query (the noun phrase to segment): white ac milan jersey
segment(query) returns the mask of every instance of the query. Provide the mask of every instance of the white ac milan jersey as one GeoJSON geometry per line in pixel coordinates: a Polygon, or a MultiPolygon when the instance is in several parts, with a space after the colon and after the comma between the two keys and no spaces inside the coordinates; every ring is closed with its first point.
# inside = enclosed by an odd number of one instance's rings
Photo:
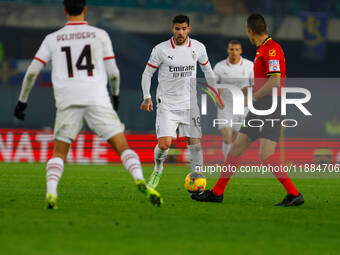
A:
{"type": "Polygon", "coordinates": [[[209,62],[205,46],[203,44],[196,40],[189,38],[186,44],[179,46],[174,43],[173,38],[163,42],[153,48],[151,55],[147,64],[153,68],[158,69],[158,84],[156,98],[159,108],[170,110],[177,110],[190,109],[193,105],[197,105],[196,88],[196,80],[197,62],[203,66],[207,65],[209,62]]]}
{"type": "Polygon", "coordinates": [[[63,109],[71,105],[99,105],[110,106],[110,100],[107,88],[107,83],[108,79],[104,64],[104,60],[114,58],[114,54],[111,41],[106,31],[89,25],[85,22],[68,22],[65,26],[57,31],[46,36],[34,58],[45,64],[51,60],[52,64],[52,80],[57,109],[63,109]]]}
{"type": "MultiPolygon", "coordinates": [[[[217,86],[219,88],[218,84],[231,85],[235,86],[241,89],[247,86],[254,86],[254,81],[253,62],[241,57],[239,63],[235,64],[231,64],[228,58],[221,61],[217,63],[213,69],[215,74],[217,86]]],[[[231,93],[228,89],[224,89],[221,95],[223,102],[226,102],[229,106],[232,102],[232,97],[231,93]]]]}

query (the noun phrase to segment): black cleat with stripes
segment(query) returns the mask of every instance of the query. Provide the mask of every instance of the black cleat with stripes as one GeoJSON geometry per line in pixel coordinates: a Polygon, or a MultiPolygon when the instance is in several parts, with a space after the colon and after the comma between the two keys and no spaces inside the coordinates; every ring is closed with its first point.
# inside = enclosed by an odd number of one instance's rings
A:
{"type": "Polygon", "coordinates": [[[275,206],[286,206],[284,207],[291,206],[298,206],[303,204],[304,203],[304,199],[301,193],[300,192],[298,196],[294,196],[290,194],[289,194],[284,198],[282,202],[275,204],[275,206]]]}
{"type": "Polygon", "coordinates": [[[219,196],[215,195],[212,191],[213,190],[205,190],[204,192],[200,193],[192,193],[191,196],[192,199],[197,201],[204,202],[222,202],[223,200],[223,194],[219,196]]]}

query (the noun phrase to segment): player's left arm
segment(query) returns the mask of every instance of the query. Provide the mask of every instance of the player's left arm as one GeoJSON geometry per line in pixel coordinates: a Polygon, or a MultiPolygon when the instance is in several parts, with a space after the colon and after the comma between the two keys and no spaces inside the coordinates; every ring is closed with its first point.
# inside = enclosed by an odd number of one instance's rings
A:
{"type": "Polygon", "coordinates": [[[216,79],[214,71],[212,69],[206,50],[205,46],[202,44],[201,50],[198,57],[198,62],[200,66],[200,67],[204,74],[207,81],[210,86],[215,87],[216,81],[216,79]]]}
{"type": "Polygon", "coordinates": [[[111,93],[113,97],[113,108],[117,111],[119,106],[119,102],[120,82],[120,73],[118,67],[116,63],[115,56],[111,40],[107,32],[105,32],[103,38],[103,55],[105,67],[108,76],[108,80],[111,93]]]}
{"type": "Polygon", "coordinates": [[[264,54],[264,63],[266,67],[267,73],[268,78],[264,85],[253,95],[253,99],[256,100],[263,97],[271,94],[274,87],[279,88],[281,83],[281,69],[282,69],[281,65],[285,65],[282,60],[281,56],[283,55],[282,48],[278,48],[274,47],[276,48],[268,49],[264,54]]]}
{"type": "Polygon", "coordinates": [[[215,78],[217,90],[219,95],[221,95],[223,91],[223,89],[218,87],[217,84],[220,84],[221,82],[221,77],[218,70],[218,65],[215,65],[214,69],[213,67],[213,73],[214,71],[215,78]]]}
{"type": "Polygon", "coordinates": [[[254,67],[252,62],[250,62],[247,72],[248,72],[247,80],[248,80],[247,84],[242,88],[242,91],[245,96],[244,101],[245,108],[248,104],[247,102],[248,92],[248,88],[253,88],[254,86],[254,67]]]}
{"type": "MultiPolygon", "coordinates": [[[[216,79],[215,74],[211,66],[206,50],[205,46],[202,43],[202,47],[200,53],[198,57],[198,62],[200,66],[201,70],[202,70],[209,85],[214,89],[216,88],[216,79]]],[[[222,109],[224,108],[224,105],[221,99],[220,98],[216,98],[216,102],[217,102],[219,108],[222,109]]]]}
{"type": "Polygon", "coordinates": [[[248,78],[249,82],[249,86],[253,87],[254,85],[254,66],[253,62],[249,62],[251,63],[249,69],[249,74],[248,78]]]}
{"type": "Polygon", "coordinates": [[[251,61],[248,67],[248,64],[247,67],[246,71],[248,74],[246,80],[247,78],[247,81],[242,88],[243,93],[246,95],[247,95],[247,90],[248,88],[252,88],[254,85],[254,77],[253,64],[251,61]]]}
{"type": "Polygon", "coordinates": [[[120,88],[120,73],[117,65],[115,59],[105,60],[105,67],[108,75],[108,79],[110,88],[110,90],[113,96],[119,96],[120,88]]]}
{"type": "Polygon", "coordinates": [[[256,100],[265,96],[270,95],[271,92],[272,94],[272,88],[277,87],[277,89],[280,85],[281,75],[279,74],[275,74],[271,75],[264,85],[256,93],[255,92],[253,96],[255,99],[256,100]]]}

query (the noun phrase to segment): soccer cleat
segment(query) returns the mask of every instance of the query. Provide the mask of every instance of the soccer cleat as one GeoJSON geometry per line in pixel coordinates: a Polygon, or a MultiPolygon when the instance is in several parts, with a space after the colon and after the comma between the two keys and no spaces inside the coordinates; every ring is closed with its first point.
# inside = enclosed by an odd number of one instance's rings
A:
{"type": "Polygon", "coordinates": [[[136,182],[137,187],[139,191],[146,195],[147,199],[154,205],[159,207],[163,202],[163,199],[162,199],[160,194],[154,188],[150,187],[146,184],[144,180],[138,179],[136,182]]]}
{"type": "Polygon", "coordinates": [[[160,207],[163,203],[163,199],[159,193],[159,192],[155,190],[155,189],[151,187],[147,187],[147,197],[150,202],[154,205],[160,207]]]}
{"type": "Polygon", "coordinates": [[[160,179],[162,175],[162,172],[160,172],[156,170],[155,169],[149,179],[148,184],[148,186],[153,188],[154,189],[158,186],[160,179]]]}
{"type": "Polygon", "coordinates": [[[46,198],[47,209],[51,209],[55,210],[58,209],[57,204],[57,197],[54,196],[50,193],[49,193],[46,198]]]}
{"type": "Polygon", "coordinates": [[[147,193],[147,186],[144,180],[138,179],[137,178],[136,183],[137,187],[140,192],[146,195],[147,193]]]}
{"type": "Polygon", "coordinates": [[[298,206],[303,204],[304,203],[304,199],[301,193],[300,192],[298,196],[294,196],[290,194],[289,194],[284,198],[282,202],[275,204],[275,206],[286,206],[284,207],[293,206],[298,206]]]}
{"type": "Polygon", "coordinates": [[[204,192],[200,193],[193,193],[191,194],[191,198],[194,200],[202,202],[219,202],[219,203],[223,201],[223,194],[219,196],[215,195],[212,191],[213,190],[205,190],[204,192]]]}

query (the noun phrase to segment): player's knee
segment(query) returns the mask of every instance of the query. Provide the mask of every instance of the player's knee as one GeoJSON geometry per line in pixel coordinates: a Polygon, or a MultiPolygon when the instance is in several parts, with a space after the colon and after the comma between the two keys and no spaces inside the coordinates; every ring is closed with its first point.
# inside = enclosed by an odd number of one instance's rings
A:
{"type": "Polygon", "coordinates": [[[195,146],[199,146],[200,144],[200,138],[194,138],[186,137],[186,141],[187,145],[195,146]]]}
{"type": "Polygon", "coordinates": [[[189,150],[193,151],[194,152],[200,152],[202,150],[201,145],[201,143],[198,143],[194,144],[188,145],[189,150]]]}
{"type": "Polygon", "coordinates": [[[170,148],[171,144],[171,142],[162,142],[158,143],[158,145],[159,149],[164,150],[166,150],[170,148]]]}
{"type": "Polygon", "coordinates": [[[259,155],[261,161],[264,162],[267,158],[273,154],[273,153],[264,152],[260,152],[259,155]]]}
{"type": "Polygon", "coordinates": [[[234,143],[231,148],[230,153],[235,156],[238,157],[242,155],[244,151],[244,146],[243,146],[240,144],[234,143]]]}
{"type": "Polygon", "coordinates": [[[120,146],[116,146],[114,149],[118,155],[119,156],[121,156],[123,152],[130,149],[131,148],[127,145],[129,144],[124,144],[120,146]]]}
{"type": "Polygon", "coordinates": [[[54,152],[53,157],[54,158],[61,158],[65,163],[67,155],[66,153],[66,155],[63,153],[58,152],[54,152]]]}
{"type": "Polygon", "coordinates": [[[232,142],[232,138],[227,137],[223,137],[223,142],[226,144],[231,144],[232,142]]]}

